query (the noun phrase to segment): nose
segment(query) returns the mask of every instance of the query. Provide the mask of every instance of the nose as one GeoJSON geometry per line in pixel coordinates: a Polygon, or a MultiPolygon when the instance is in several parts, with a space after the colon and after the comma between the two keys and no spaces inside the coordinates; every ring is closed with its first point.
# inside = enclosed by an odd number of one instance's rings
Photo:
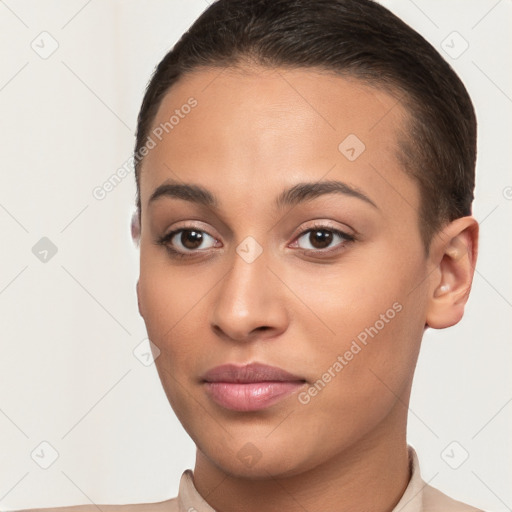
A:
{"type": "Polygon", "coordinates": [[[251,262],[246,261],[236,251],[233,255],[231,268],[216,289],[216,296],[213,297],[214,303],[211,322],[211,327],[218,336],[232,341],[245,342],[256,339],[268,339],[277,336],[286,330],[288,322],[288,317],[286,307],[285,286],[267,266],[268,262],[264,251],[258,258],[251,262]]]}

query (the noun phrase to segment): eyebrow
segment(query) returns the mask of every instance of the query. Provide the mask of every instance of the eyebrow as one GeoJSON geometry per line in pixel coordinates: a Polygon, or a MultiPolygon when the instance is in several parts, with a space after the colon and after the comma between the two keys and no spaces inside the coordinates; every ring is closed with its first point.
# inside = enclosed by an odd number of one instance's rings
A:
{"type": "MultiPolygon", "coordinates": [[[[378,209],[377,205],[359,189],[339,181],[328,180],[330,181],[308,182],[301,182],[296,184],[290,188],[283,191],[277,196],[274,202],[274,206],[277,210],[312,200],[318,197],[329,194],[341,194],[359,199],[369,204],[378,209]]],[[[172,180],[167,180],[155,189],[148,202],[148,205],[159,199],[164,197],[182,199],[197,204],[212,208],[218,208],[219,201],[214,194],[207,189],[199,185],[188,183],[183,183],[172,180]]]]}

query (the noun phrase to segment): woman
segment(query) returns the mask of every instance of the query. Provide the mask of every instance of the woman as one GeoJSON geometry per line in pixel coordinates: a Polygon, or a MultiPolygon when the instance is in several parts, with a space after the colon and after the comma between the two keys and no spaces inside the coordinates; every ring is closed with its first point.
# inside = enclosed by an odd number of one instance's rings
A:
{"type": "MultiPolygon", "coordinates": [[[[135,153],[138,212],[133,225],[133,237],[140,242],[139,310],[145,322],[159,375],[172,408],[197,447],[195,468],[183,473],[178,497],[160,503],[100,507],[107,510],[228,511],[477,511],[449,497],[422,481],[416,452],[406,441],[407,412],[413,376],[424,330],[450,327],[461,319],[472,281],[477,252],[478,225],[471,213],[474,184],[476,121],[471,101],[460,79],[428,42],[385,8],[369,0],[219,0],[210,6],[159,64],[148,86],[139,115],[135,153]]],[[[94,510],[93,505],[71,510],[94,510]]]]}

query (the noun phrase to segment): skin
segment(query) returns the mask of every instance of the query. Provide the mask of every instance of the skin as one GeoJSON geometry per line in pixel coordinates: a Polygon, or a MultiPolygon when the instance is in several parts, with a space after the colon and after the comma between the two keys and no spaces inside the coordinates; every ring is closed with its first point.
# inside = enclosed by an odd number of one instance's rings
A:
{"type": "MultiPolygon", "coordinates": [[[[144,158],[141,177],[140,277],[137,286],[139,305],[150,339],[161,351],[155,363],[170,405],[197,447],[194,480],[197,490],[216,511],[391,511],[409,482],[406,436],[407,406],[422,336],[426,327],[443,328],[457,323],[462,316],[472,280],[477,251],[478,224],[469,216],[447,223],[433,240],[427,257],[419,231],[420,192],[416,183],[399,167],[396,142],[408,114],[391,95],[354,80],[311,69],[289,70],[247,66],[235,69],[202,69],[186,75],[166,94],[153,125],[163,123],[192,96],[199,102],[144,158]],[[262,411],[238,412],[222,408],[207,396],[200,378],[209,369],[228,362],[243,364],[256,361],[278,366],[307,380],[301,391],[307,390],[349,349],[353,340],[397,303],[402,308],[306,405],[299,401],[297,392],[262,411]],[[347,194],[329,194],[277,211],[272,202],[281,191],[300,182],[314,182],[339,180],[363,192],[376,206],[347,194]],[[206,187],[220,201],[216,210],[167,196],[148,204],[152,192],[169,178],[206,187]],[[201,246],[188,245],[189,258],[175,259],[156,241],[172,229],[200,229],[205,237],[201,246]],[[349,161],[337,147],[350,134],[355,134],[367,147],[355,161],[349,161]],[[334,234],[324,247],[308,230],[319,224],[356,236],[350,243],[334,234]],[[248,235],[254,238],[262,249],[261,255],[249,264],[235,250],[248,235]],[[253,446],[244,449],[261,457],[250,465],[238,453],[249,441],[253,446]]],[[[186,253],[181,236],[176,235],[172,247],[186,253]]]]}

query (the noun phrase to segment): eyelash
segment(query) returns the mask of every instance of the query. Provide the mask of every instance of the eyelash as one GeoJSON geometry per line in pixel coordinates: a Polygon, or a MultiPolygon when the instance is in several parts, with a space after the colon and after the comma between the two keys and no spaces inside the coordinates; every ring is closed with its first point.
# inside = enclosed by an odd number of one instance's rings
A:
{"type": "MultiPolygon", "coordinates": [[[[340,248],[352,242],[356,241],[356,237],[340,230],[324,225],[319,224],[309,228],[299,234],[296,238],[297,240],[309,233],[316,231],[327,231],[339,236],[343,241],[334,249],[328,249],[324,250],[320,249],[316,250],[304,249],[299,249],[304,254],[327,254],[331,254],[331,252],[338,252],[340,248]]],[[[202,233],[205,233],[212,238],[216,238],[203,230],[199,229],[194,226],[185,226],[167,233],[156,241],[156,244],[160,246],[164,246],[172,258],[189,258],[194,257],[195,254],[202,252],[202,250],[192,250],[188,253],[183,253],[171,247],[169,244],[176,234],[186,231],[194,231],[202,233]]]]}

